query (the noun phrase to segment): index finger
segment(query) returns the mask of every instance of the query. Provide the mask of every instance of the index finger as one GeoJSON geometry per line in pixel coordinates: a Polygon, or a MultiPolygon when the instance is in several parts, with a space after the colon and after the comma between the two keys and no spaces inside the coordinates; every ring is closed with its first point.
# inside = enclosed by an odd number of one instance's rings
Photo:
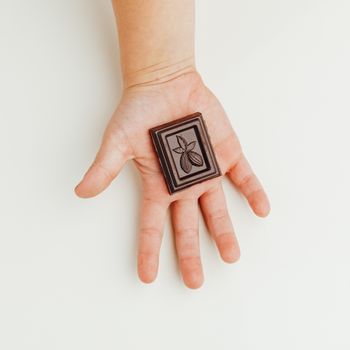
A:
{"type": "Polygon", "coordinates": [[[233,183],[242,193],[246,198],[250,206],[256,215],[263,217],[267,216],[270,210],[270,206],[268,198],[260,182],[255,174],[252,169],[244,155],[242,154],[234,165],[228,170],[227,175],[228,177],[233,183]]]}

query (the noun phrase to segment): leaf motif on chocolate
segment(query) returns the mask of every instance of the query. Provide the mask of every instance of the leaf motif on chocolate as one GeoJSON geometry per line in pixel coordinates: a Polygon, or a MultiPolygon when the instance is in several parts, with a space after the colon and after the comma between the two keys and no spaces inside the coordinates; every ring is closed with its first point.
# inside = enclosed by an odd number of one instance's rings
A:
{"type": "Polygon", "coordinates": [[[189,151],[193,150],[195,146],[196,142],[197,141],[193,141],[191,142],[187,145],[187,146],[186,150],[189,151]]]}
{"type": "Polygon", "coordinates": [[[181,153],[185,152],[181,147],[177,147],[173,149],[173,151],[179,154],[183,154],[181,153]]]}
{"type": "Polygon", "coordinates": [[[182,168],[184,172],[189,173],[191,171],[192,167],[192,165],[189,159],[188,154],[187,152],[183,152],[180,158],[180,162],[181,168],[182,168]]]}
{"type": "Polygon", "coordinates": [[[203,164],[203,159],[201,155],[196,152],[192,151],[188,151],[190,152],[187,152],[188,158],[191,164],[195,165],[196,166],[202,166],[203,164]]]}
{"type": "Polygon", "coordinates": [[[182,136],[178,135],[176,135],[179,146],[184,150],[188,149],[187,148],[187,142],[182,136]]]}

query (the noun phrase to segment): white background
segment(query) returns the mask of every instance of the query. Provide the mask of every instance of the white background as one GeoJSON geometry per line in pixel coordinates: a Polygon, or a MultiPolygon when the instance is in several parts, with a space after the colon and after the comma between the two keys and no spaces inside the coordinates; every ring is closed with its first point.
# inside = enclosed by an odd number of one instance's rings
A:
{"type": "Polygon", "coordinates": [[[201,247],[206,281],[201,289],[194,291],[184,287],[177,267],[169,221],[163,241],[158,279],[153,285],[142,285],[136,275],[136,251],[140,182],[134,166],[130,163],[107,191],[95,199],[81,200],[74,196],[73,189],[95,154],[105,125],[117,104],[121,91],[118,44],[110,1],[84,0],[48,0],[10,1],[0,0],[0,348],[4,350],[137,349],[203,349],[272,350],[349,349],[350,295],[349,153],[350,31],[350,2],[346,0],[273,0],[197,1],[197,64],[206,83],[220,98],[238,134],[250,160],[270,195],[273,211],[268,219],[259,219],[253,216],[245,202],[228,182],[224,182],[229,208],[242,249],[242,259],[235,265],[222,264],[201,220],[201,247]]]}

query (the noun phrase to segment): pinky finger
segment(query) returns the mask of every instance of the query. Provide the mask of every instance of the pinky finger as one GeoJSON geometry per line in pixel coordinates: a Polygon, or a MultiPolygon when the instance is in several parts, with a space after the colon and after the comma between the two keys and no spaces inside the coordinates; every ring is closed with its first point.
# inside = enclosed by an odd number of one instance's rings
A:
{"type": "Polygon", "coordinates": [[[146,283],[150,283],[154,281],[157,275],[159,260],[159,255],[163,233],[167,208],[167,204],[159,202],[150,198],[143,198],[141,205],[141,216],[139,234],[138,261],[138,273],[140,280],[146,283]]]}

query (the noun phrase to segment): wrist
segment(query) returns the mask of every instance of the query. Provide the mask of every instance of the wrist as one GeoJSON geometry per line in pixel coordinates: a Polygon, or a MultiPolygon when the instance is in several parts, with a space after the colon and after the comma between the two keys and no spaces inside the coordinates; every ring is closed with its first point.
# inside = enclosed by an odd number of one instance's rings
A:
{"type": "Polygon", "coordinates": [[[141,69],[136,70],[128,69],[123,71],[123,80],[124,90],[133,87],[140,86],[144,86],[157,85],[177,78],[182,75],[187,73],[196,72],[195,62],[194,55],[189,56],[185,58],[163,60],[163,61],[153,64],[151,64],[141,69]]]}

